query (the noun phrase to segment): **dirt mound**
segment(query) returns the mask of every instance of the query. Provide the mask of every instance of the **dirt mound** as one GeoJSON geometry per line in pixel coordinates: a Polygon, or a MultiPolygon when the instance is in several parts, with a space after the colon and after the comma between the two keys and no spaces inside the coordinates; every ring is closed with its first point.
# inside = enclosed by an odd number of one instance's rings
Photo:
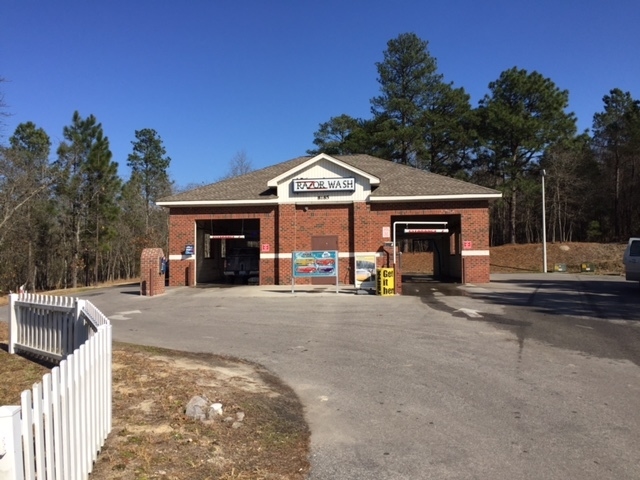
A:
{"type": "MultiPolygon", "coordinates": [[[[556,265],[565,265],[567,272],[580,272],[582,265],[588,263],[593,265],[596,273],[621,275],[624,271],[622,257],[626,244],[574,243],[547,243],[547,271],[554,272],[556,265]]],[[[542,272],[543,262],[543,244],[516,244],[492,247],[490,251],[491,273],[542,272]]]]}
{"type": "MultiPolygon", "coordinates": [[[[574,243],[547,243],[547,271],[552,272],[556,270],[556,266],[562,265],[566,267],[566,271],[572,273],[580,272],[583,264],[588,263],[592,265],[596,273],[603,274],[622,275],[624,271],[622,257],[626,244],[574,243]]],[[[490,252],[491,273],[543,272],[543,247],[541,243],[535,244],[520,244],[491,247],[490,252]]],[[[434,256],[432,251],[421,253],[403,253],[401,259],[403,272],[427,274],[433,274],[434,268],[434,256]]]]}

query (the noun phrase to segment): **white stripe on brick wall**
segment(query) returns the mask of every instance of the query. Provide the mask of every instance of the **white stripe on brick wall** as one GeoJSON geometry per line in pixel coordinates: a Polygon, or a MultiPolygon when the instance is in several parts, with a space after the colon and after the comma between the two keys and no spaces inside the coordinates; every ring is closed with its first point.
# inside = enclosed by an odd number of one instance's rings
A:
{"type": "MultiPolygon", "coordinates": [[[[338,255],[339,258],[350,258],[356,256],[368,256],[372,255],[377,256],[383,256],[385,252],[339,252],[338,255]]],[[[292,259],[292,253],[260,253],[260,259],[270,260],[277,259],[292,259]]]]}
{"type": "Polygon", "coordinates": [[[283,253],[279,254],[275,253],[261,253],[260,255],[260,259],[265,259],[270,260],[278,258],[279,259],[289,259],[293,256],[292,255],[291,253],[283,253]]]}
{"type": "Polygon", "coordinates": [[[490,255],[490,251],[488,250],[463,250],[462,252],[462,256],[488,256],[490,255]]]}
{"type": "Polygon", "coordinates": [[[179,255],[175,254],[173,255],[169,255],[169,260],[189,260],[194,261],[195,259],[195,255],[179,255]]]}

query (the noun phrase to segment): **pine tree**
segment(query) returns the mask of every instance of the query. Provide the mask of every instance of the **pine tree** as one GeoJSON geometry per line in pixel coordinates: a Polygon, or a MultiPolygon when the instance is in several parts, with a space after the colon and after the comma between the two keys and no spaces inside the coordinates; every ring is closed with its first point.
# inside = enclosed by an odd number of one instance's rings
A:
{"type": "Polygon", "coordinates": [[[479,126],[482,143],[479,160],[486,164],[477,166],[487,171],[494,179],[493,187],[503,189],[509,209],[508,216],[509,239],[511,243],[516,243],[517,221],[517,195],[524,187],[523,182],[527,172],[539,159],[546,149],[559,141],[572,137],[576,130],[576,120],[574,114],[564,112],[568,105],[568,92],[560,89],[549,79],[536,72],[529,73],[525,70],[514,68],[502,72],[498,80],[489,84],[490,93],[481,100],[478,111],[480,122],[479,126]]]}
{"type": "Polygon", "coordinates": [[[372,112],[376,118],[383,117],[388,121],[388,129],[379,136],[392,145],[392,159],[399,163],[421,167],[421,160],[425,155],[424,130],[421,124],[425,111],[433,103],[435,94],[442,84],[442,75],[437,73],[437,60],[428,53],[428,42],[422,40],[413,33],[404,33],[388,42],[383,61],[376,63],[381,94],[371,100],[372,112]]]}
{"type": "MultiPolygon", "coordinates": [[[[131,178],[132,185],[138,188],[145,207],[145,235],[149,236],[152,228],[164,230],[161,224],[152,225],[151,219],[154,213],[164,212],[154,208],[154,203],[157,199],[170,194],[172,185],[168,174],[171,158],[167,156],[161,137],[152,129],[147,128],[135,131],[136,140],[132,141],[133,151],[128,157],[128,166],[132,169],[131,178]]],[[[164,216],[159,214],[162,223],[164,216]]]]}
{"type": "Polygon", "coordinates": [[[62,171],[61,181],[57,184],[57,192],[61,205],[63,228],[70,266],[71,287],[77,287],[79,272],[85,271],[85,282],[89,282],[91,276],[95,282],[98,278],[99,251],[102,238],[107,234],[116,211],[114,201],[119,192],[120,182],[117,172],[117,163],[111,161],[108,138],[103,135],[102,126],[92,114],[84,120],[77,111],[73,114],[72,125],[64,127],[63,134],[66,141],[62,142],[58,149],[58,164],[62,171]],[[93,275],[88,274],[93,263],[93,275]]]}

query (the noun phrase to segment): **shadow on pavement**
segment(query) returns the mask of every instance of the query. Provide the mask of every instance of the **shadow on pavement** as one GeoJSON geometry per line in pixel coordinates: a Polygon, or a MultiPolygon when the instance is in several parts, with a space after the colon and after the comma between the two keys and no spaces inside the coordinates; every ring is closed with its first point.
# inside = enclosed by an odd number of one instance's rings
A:
{"type": "Polygon", "coordinates": [[[582,316],[604,319],[619,319],[636,322],[640,321],[640,289],[636,282],[627,282],[622,279],[597,279],[586,277],[563,279],[509,279],[492,281],[487,288],[478,289],[470,288],[466,292],[473,297],[492,303],[510,306],[530,307],[543,314],[582,316]]]}

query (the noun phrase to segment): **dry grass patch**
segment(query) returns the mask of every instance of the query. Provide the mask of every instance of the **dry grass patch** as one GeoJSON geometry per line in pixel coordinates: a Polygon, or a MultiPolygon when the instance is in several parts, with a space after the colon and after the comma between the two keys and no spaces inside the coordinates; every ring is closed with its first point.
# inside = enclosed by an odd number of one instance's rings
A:
{"type": "Polygon", "coordinates": [[[20,405],[20,398],[21,392],[32,387],[35,383],[39,383],[44,375],[50,371],[50,365],[40,364],[19,355],[10,355],[8,352],[8,324],[0,321],[0,379],[0,405],[20,405]]]}
{"type": "Polygon", "coordinates": [[[189,479],[302,479],[308,471],[309,432],[300,402],[294,392],[261,366],[240,360],[207,354],[196,354],[122,344],[115,344],[113,360],[114,400],[114,420],[113,431],[99,457],[92,475],[93,479],[165,478],[178,480],[189,479]],[[200,421],[186,417],[185,408],[190,399],[197,395],[223,404],[224,414],[214,420],[200,421]],[[240,428],[234,428],[225,418],[235,418],[240,411],[245,414],[240,428]]]}

